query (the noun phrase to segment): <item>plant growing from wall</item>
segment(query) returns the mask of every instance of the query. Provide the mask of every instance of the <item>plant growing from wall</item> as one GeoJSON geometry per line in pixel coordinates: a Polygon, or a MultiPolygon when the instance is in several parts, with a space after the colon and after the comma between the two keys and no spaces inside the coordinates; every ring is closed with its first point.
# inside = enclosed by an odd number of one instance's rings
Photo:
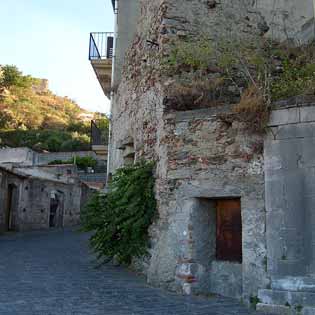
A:
{"type": "Polygon", "coordinates": [[[172,43],[168,56],[162,60],[162,67],[164,71],[168,74],[172,74],[184,71],[199,70],[206,70],[211,65],[211,61],[210,57],[214,55],[214,49],[211,42],[207,38],[201,37],[196,39],[188,37],[184,40],[178,40],[172,43]]]}
{"type": "Polygon", "coordinates": [[[82,223],[84,231],[93,231],[90,241],[92,247],[97,254],[99,259],[101,259],[105,262],[109,261],[115,257],[121,263],[130,264],[133,257],[140,257],[147,254],[148,242],[149,238],[148,233],[148,228],[152,224],[156,210],[156,203],[154,193],[154,188],[153,165],[151,162],[141,162],[135,165],[122,168],[117,171],[110,184],[109,191],[106,195],[98,194],[93,196],[82,213],[82,223]]]}
{"type": "Polygon", "coordinates": [[[299,48],[278,44],[271,40],[257,41],[253,40],[247,42],[231,39],[224,42],[214,43],[203,36],[198,38],[188,38],[174,41],[169,50],[168,54],[162,57],[162,73],[172,80],[165,80],[167,97],[164,101],[166,108],[173,110],[190,110],[226,104],[233,104],[234,118],[247,124],[250,130],[256,132],[264,132],[269,116],[273,101],[303,94],[315,94],[315,48],[314,44],[299,48]]]}
{"type": "Polygon", "coordinates": [[[279,72],[274,79],[271,86],[272,97],[274,100],[286,98],[298,95],[310,94],[315,95],[315,44],[310,44],[312,45],[301,47],[293,47],[278,49],[274,51],[274,55],[277,59],[279,64],[279,72]]]}

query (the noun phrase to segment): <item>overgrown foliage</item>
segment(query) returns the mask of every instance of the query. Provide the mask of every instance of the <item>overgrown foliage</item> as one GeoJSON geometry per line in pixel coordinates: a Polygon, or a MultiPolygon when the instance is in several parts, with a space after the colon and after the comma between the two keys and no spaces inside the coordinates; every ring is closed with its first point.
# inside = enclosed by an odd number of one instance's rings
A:
{"type": "Polygon", "coordinates": [[[29,76],[24,75],[14,66],[7,65],[0,67],[0,145],[17,146],[27,146],[36,150],[63,151],[70,151],[85,150],[89,149],[90,141],[90,118],[104,120],[104,128],[106,134],[108,130],[108,120],[106,116],[99,114],[92,114],[82,109],[72,100],[66,97],[60,97],[53,94],[45,85],[45,81],[29,76]]]}
{"type": "Polygon", "coordinates": [[[279,49],[280,48],[274,50],[274,58],[277,62],[277,70],[275,74],[275,78],[272,83],[271,89],[272,97],[276,100],[298,95],[315,94],[315,44],[310,44],[312,45],[301,47],[290,47],[279,49]]]}
{"type": "Polygon", "coordinates": [[[9,88],[13,86],[26,88],[30,87],[33,83],[37,83],[36,79],[31,77],[32,76],[24,76],[21,71],[19,71],[17,67],[13,65],[6,65],[2,67],[1,66],[0,83],[1,87],[9,88]]]}
{"type": "Polygon", "coordinates": [[[33,149],[37,151],[43,151],[43,150],[52,152],[90,150],[90,139],[88,135],[75,132],[69,132],[61,130],[55,129],[34,129],[36,130],[28,129],[25,130],[21,129],[11,129],[7,130],[3,128],[0,132],[0,145],[6,145],[12,147],[28,147],[33,149]]]}
{"type": "Polygon", "coordinates": [[[167,55],[162,58],[162,68],[165,75],[172,78],[172,81],[167,81],[166,90],[168,96],[164,105],[174,110],[188,110],[213,106],[217,106],[221,104],[235,104],[233,109],[236,114],[235,118],[246,122],[252,131],[264,131],[269,115],[272,102],[276,100],[304,94],[315,94],[315,45],[309,45],[304,47],[296,48],[266,40],[258,42],[233,40],[212,44],[211,40],[203,37],[197,38],[187,38],[173,42],[167,55]],[[186,82],[189,76],[190,81],[186,82]]]}
{"type": "Polygon", "coordinates": [[[201,37],[194,40],[190,38],[187,40],[178,40],[172,43],[170,51],[168,57],[163,59],[162,66],[164,71],[169,74],[173,75],[184,70],[186,71],[195,70],[207,70],[208,67],[211,66],[211,58],[214,54],[214,49],[211,42],[205,38],[201,37]]]}
{"type": "Polygon", "coordinates": [[[154,193],[154,188],[153,165],[151,162],[141,162],[135,165],[122,168],[117,171],[110,184],[109,191],[106,195],[99,194],[95,194],[91,199],[82,213],[81,218],[84,231],[93,231],[94,233],[90,239],[91,245],[100,258],[105,262],[109,261],[115,257],[120,262],[126,264],[130,264],[133,257],[141,257],[147,254],[148,242],[148,228],[152,224],[156,210],[156,203],[154,193]]]}
{"type": "Polygon", "coordinates": [[[55,160],[50,162],[49,165],[54,165],[69,164],[73,164],[77,165],[78,168],[82,170],[86,170],[89,167],[95,167],[97,164],[97,160],[90,156],[83,157],[77,156],[74,157],[68,160],[55,160]]]}

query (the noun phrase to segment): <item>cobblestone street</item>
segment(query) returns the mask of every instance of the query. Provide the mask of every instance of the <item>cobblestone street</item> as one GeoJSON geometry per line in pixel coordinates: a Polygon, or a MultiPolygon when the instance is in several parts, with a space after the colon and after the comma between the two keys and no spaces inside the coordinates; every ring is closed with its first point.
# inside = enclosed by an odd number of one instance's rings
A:
{"type": "Polygon", "coordinates": [[[119,267],[107,266],[97,269],[95,259],[88,250],[88,236],[74,231],[66,231],[56,230],[49,232],[38,232],[24,233],[0,236],[0,251],[1,255],[0,272],[0,315],[7,315],[108,315],[180,315],[230,315],[234,314],[240,315],[251,314],[248,310],[233,300],[218,298],[204,298],[180,296],[155,288],[149,287],[139,276],[119,267]]]}

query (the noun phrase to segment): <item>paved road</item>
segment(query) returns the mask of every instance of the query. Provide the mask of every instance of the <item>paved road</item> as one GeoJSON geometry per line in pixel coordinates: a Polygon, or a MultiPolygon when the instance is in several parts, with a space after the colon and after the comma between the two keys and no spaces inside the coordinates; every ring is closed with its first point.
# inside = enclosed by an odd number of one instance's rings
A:
{"type": "Polygon", "coordinates": [[[180,296],[147,286],[141,278],[126,270],[119,267],[105,266],[100,269],[95,268],[95,259],[88,249],[87,235],[72,231],[64,231],[58,230],[49,232],[33,232],[0,236],[0,315],[176,315],[248,315],[249,311],[232,300],[220,298],[204,298],[180,296]]]}

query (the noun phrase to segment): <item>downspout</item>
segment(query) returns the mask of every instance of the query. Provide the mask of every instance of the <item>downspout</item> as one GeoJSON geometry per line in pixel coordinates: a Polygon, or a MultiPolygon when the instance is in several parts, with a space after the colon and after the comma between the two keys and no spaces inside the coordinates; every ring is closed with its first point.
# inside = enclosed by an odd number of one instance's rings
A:
{"type": "Polygon", "coordinates": [[[115,0],[114,11],[115,16],[114,23],[114,41],[113,46],[112,67],[112,76],[111,85],[110,100],[110,104],[109,125],[109,130],[108,145],[107,166],[107,178],[106,183],[108,183],[110,173],[111,165],[110,167],[111,161],[111,150],[112,146],[111,142],[112,120],[112,109],[114,100],[114,96],[115,92],[114,93],[115,79],[115,71],[116,51],[116,40],[118,33],[118,1],[120,0],[115,0]]]}

